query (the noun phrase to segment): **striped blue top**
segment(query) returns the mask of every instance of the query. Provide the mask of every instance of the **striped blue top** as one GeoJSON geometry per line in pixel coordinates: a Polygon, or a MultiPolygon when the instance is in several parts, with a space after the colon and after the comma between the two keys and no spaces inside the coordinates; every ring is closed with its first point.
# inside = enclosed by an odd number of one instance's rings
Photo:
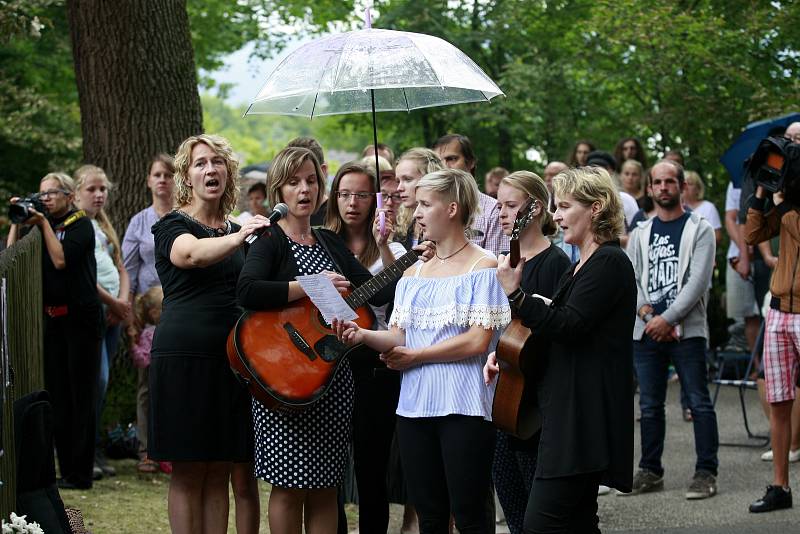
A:
{"type": "MultiPolygon", "coordinates": [[[[483,269],[445,278],[431,278],[419,277],[419,266],[415,275],[404,277],[398,282],[394,308],[389,325],[401,327],[405,332],[406,346],[410,348],[427,347],[467,331],[471,326],[478,325],[495,330],[489,349],[493,351],[502,330],[512,320],[508,299],[496,278],[496,269],[483,269]]],[[[482,371],[488,351],[458,361],[437,363],[425,363],[406,369],[403,373],[397,414],[406,417],[434,417],[455,414],[478,416],[490,421],[494,387],[484,385],[482,371]]]]}

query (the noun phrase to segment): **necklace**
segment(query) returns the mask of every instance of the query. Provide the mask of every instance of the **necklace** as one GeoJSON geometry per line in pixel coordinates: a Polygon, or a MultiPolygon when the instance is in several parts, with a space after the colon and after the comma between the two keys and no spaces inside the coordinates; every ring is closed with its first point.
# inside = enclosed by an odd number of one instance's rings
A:
{"type": "Polygon", "coordinates": [[[205,224],[183,210],[176,210],[178,214],[200,226],[208,235],[210,237],[219,237],[227,235],[230,233],[231,229],[229,221],[225,220],[221,227],[213,227],[205,224]]]}
{"type": "Polygon", "coordinates": [[[444,264],[447,259],[451,258],[457,254],[469,245],[470,241],[466,241],[463,246],[458,249],[454,252],[444,257],[442,257],[438,255],[438,251],[434,251],[437,258],[441,264],[444,264]]]}

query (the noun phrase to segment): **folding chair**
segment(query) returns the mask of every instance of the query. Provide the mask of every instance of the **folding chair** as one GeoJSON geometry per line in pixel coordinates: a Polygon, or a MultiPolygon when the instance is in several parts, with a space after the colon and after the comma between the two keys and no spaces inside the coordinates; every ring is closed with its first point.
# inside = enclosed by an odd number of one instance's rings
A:
{"type": "Polygon", "coordinates": [[[719,348],[714,350],[714,356],[717,366],[716,376],[711,380],[716,386],[712,402],[715,407],[721,386],[736,387],[738,391],[744,426],[749,440],[756,440],[755,442],[735,443],[726,443],[720,442],[720,445],[729,446],[763,448],[769,444],[770,440],[769,435],[754,434],[750,428],[744,395],[746,390],[757,390],[757,382],[749,378],[760,353],[763,346],[764,326],[763,321],[752,353],[747,353],[724,351],[719,348]],[[732,363],[736,379],[724,378],[732,363]],[[743,374],[739,374],[740,364],[747,360],[746,368],[743,374]]]}

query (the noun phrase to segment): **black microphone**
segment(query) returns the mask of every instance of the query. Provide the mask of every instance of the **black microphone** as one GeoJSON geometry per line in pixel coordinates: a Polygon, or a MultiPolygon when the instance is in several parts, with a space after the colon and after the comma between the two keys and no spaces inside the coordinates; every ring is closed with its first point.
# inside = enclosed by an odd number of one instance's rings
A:
{"type": "MultiPolygon", "coordinates": [[[[272,212],[268,217],[270,224],[274,224],[283,217],[288,214],[288,206],[284,203],[279,203],[274,208],[272,212]]],[[[263,227],[259,228],[246,238],[245,241],[248,245],[252,245],[269,227],[263,227]]]]}

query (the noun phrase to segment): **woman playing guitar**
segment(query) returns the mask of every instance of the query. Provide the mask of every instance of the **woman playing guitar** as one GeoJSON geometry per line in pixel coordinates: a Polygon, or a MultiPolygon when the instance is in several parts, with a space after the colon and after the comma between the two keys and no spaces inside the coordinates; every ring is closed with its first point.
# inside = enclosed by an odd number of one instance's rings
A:
{"type": "Polygon", "coordinates": [[[447,169],[425,175],[417,184],[415,219],[427,237],[437,242],[436,258],[408,268],[397,287],[389,331],[364,330],[352,322],[337,324],[339,337],[347,344],[363,343],[383,353],[382,358],[389,368],[403,371],[399,403],[397,428],[402,462],[410,501],[416,507],[421,533],[447,532],[451,510],[459,532],[485,532],[488,521],[485,500],[489,488],[494,432],[490,423],[492,390],[483,385],[481,370],[487,354],[500,329],[510,320],[510,311],[494,272],[496,261],[492,255],[469,241],[465,235],[478,205],[478,189],[471,175],[457,169],[447,169]]]}
{"type": "MultiPolygon", "coordinates": [[[[307,532],[312,534],[337,532],[337,487],[341,481],[348,456],[353,395],[353,379],[348,361],[342,361],[327,392],[309,408],[301,412],[267,410],[258,400],[253,399],[253,415],[255,431],[255,475],[273,484],[269,504],[270,532],[300,534],[304,523],[307,532]]],[[[237,288],[239,303],[249,311],[283,307],[306,296],[295,277],[300,274],[325,273],[341,292],[351,287],[350,280],[357,286],[371,278],[370,272],[357,260],[339,236],[328,230],[311,228],[311,216],[324,198],[325,179],[319,164],[311,152],[305,148],[291,147],[283,150],[273,159],[268,178],[268,202],[274,206],[281,202],[288,206],[288,214],[252,245],[244,264],[237,288]]],[[[370,300],[371,304],[384,305],[394,296],[394,284],[388,284],[370,300]]],[[[264,343],[277,343],[276,339],[264,339],[264,343]]]]}
{"type": "MultiPolygon", "coordinates": [[[[548,191],[543,180],[535,174],[527,171],[517,171],[501,180],[497,196],[501,226],[505,235],[511,236],[513,245],[515,222],[520,213],[530,215],[530,222],[521,229],[518,236],[520,257],[525,259],[521,282],[522,289],[530,294],[536,293],[551,299],[561,277],[570,268],[570,260],[562,250],[550,242],[547,236],[554,234],[557,228],[548,209],[548,191]]],[[[498,428],[492,472],[496,492],[512,534],[522,533],[524,516],[535,470],[539,433],[526,440],[517,439],[498,428]]],[[[532,353],[519,356],[531,359],[529,367],[537,368],[538,354],[532,353]]],[[[495,353],[489,355],[489,362],[495,362],[495,353]]],[[[535,376],[529,376],[527,381],[535,381],[535,376]]],[[[538,336],[543,344],[545,336],[538,336]]],[[[503,386],[501,379],[498,389],[503,386]]]]}
{"type": "MultiPolygon", "coordinates": [[[[525,532],[567,532],[598,533],[597,490],[600,483],[630,492],[633,475],[633,432],[632,335],[636,303],[636,283],[631,262],[619,245],[618,237],[624,232],[624,218],[620,196],[607,171],[591,167],[564,171],[553,179],[557,208],[553,219],[563,229],[565,242],[578,246],[581,258],[561,279],[551,303],[520,287],[526,262],[522,261],[513,269],[507,256],[498,260],[497,277],[523,324],[533,330],[547,332],[549,343],[543,346],[545,365],[537,385],[537,395],[543,418],[538,450],[536,471],[525,514],[525,532]]],[[[500,369],[489,361],[484,369],[487,380],[493,380],[500,369]]]]}

